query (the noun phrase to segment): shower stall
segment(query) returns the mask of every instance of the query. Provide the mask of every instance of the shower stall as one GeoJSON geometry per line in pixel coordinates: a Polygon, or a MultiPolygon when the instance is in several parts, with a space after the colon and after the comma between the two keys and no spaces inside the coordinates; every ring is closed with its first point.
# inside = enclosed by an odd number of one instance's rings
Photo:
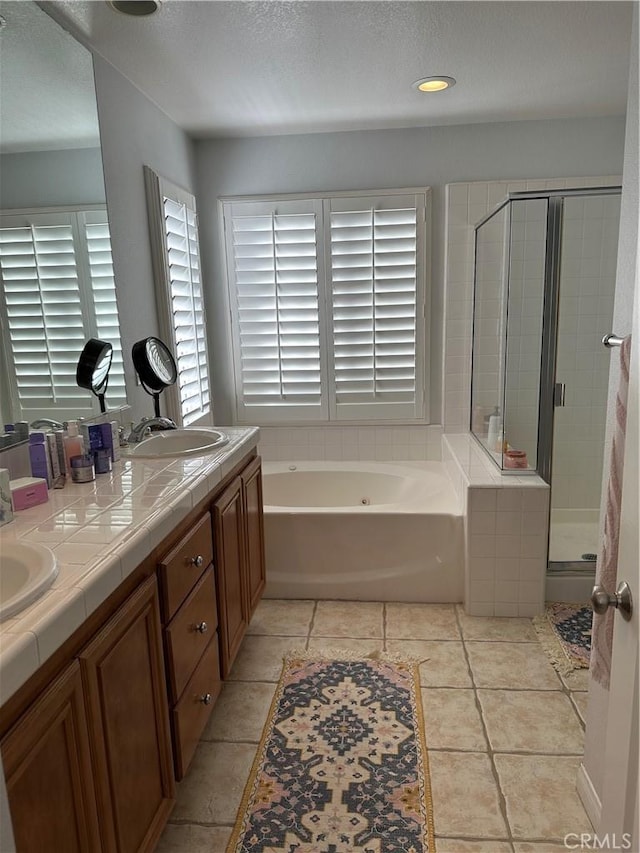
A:
{"type": "Polygon", "coordinates": [[[621,187],[601,188],[513,193],[476,225],[471,400],[471,432],[502,473],[523,476],[536,473],[551,485],[549,571],[594,570],[598,541],[610,351],[603,344],[603,337],[612,331],[621,187]]]}

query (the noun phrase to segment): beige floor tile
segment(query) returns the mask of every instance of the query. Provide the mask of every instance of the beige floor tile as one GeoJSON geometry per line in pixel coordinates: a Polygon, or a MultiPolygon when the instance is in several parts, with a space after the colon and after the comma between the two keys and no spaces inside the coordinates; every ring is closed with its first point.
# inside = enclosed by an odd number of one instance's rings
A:
{"type": "Polygon", "coordinates": [[[498,791],[488,755],[480,753],[465,753],[429,751],[429,760],[434,811],[435,834],[447,837],[470,837],[487,836],[495,838],[507,838],[507,829],[500,810],[498,791]]]}
{"type": "Polygon", "coordinates": [[[257,682],[236,682],[228,681],[223,684],[223,689],[201,738],[208,741],[249,741],[257,743],[261,737],[275,691],[275,685],[271,683],[257,682]]]}
{"type": "Polygon", "coordinates": [[[319,601],[315,615],[311,637],[346,637],[375,639],[383,637],[383,604],[378,602],[325,601],[319,601]]]}
{"type": "Polygon", "coordinates": [[[512,847],[508,841],[495,841],[497,840],[485,841],[468,840],[457,838],[442,838],[438,837],[436,840],[437,846],[437,853],[512,853],[512,847]]]}
{"type": "Polygon", "coordinates": [[[278,681],[282,670],[283,657],[291,651],[303,648],[305,644],[303,638],[287,637],[257,636],[246,636],[228,678],[231,681],[278,681]]]}
{"type": "Polygon", "coordinates": [[[571,697],[576,707],[578,713],[583,723],[586,725],[586,719],[588,700],[588,692],[571,692],[571,697]]]}
{"type": "Polygon", "coordinates": [[[460,634],[453,605],[388,603],[386,607],[386,638],[392,638],[421,640],[460,640],[460,634]]]}
{"type": "Polygon", "coordinates": [[[521,751],[543,753],[582,754],[583,749],[584,733],[569,698],[561,692],[541,691],[478,690],[478,694],[491,746],[494,751],[509,752],[521,751]]]}
{"type": "Polygon", "coordinates": [[[477,617],[466,615],[463,606],[458,605],[457,609],[464,639],[469,640],[479,640],[517,642],[535,642],[537,638],[531,619],[518,618],[477,617]]]}
{"type": "Polygon", "coordinates": [[[256,635],[307,636],[313,614],[315,603],[310,601],[263,599],[258,606],[249,626],[247,633],[256,635]]]}
{"type": "Polygon", "coordinates": [[[156,849],[156,853],[223,853],[230,838],[232,827],[210,827],[191,824],[184,824],[178,825],[168,824],[165,829],[156,849]]]}
{"type": "Polygon", "coordinates": [[[475,699],[474,691],[470,689],[422,688],[421,693],[425,724],[426,742],[429,749],[447,749],[476,751],[482,751],[488,749],[475,699]]]}
{"type": "Polygon", "coordinates": [[[472,641],[466,643],[467,650],[475,684],[479,687],[544,690],[561,690],[561,684],[557,675],[544,652],[538,643],[517,643],[472,641]]]}
{"type": "MultiPolygon", "coordinates": [[[[515,853],[567,853],[568,849],[566,845],[542,842],[514,842],[514,849],[515,853]]],[[[569,839],[570,844],[577,842],[573,839],[569,839]]],[[[573,849],[581,850],[578,842],[578,847],[573,849]]]]}
{"type": "Polygon", "coordinates": [[[495,761],[507,806],[507,814],[513,837],[520,839],[534,838],[560,841],[569,833],[592,832],[591,825],[576,791],[576,779],[580,762],[580,757],[496,754],[495,761]]]}
{"type": "Polygon", "coordinates": [[[383,651],[383,639],[355,639],[340,637],[336,638],[328,637],[321,637],[319,638],[310,638],[308,645],[309,651],[329,651],[333,649],[340,651],[349,651],[355,654],[360,654],[364,657],[383,651]]]}
{"type": "Polygon", "coordinates": [[[563,684],[571,691],[577,691],[579,692],[588,691],[589,687],[589,670],[585,668],[573,669],[568,673],[561,676],[563,684]]]}
{"type": "Polygon", "coordinates": [[[252,744],[241,744],[201,742],[198,747],[188,773],[178,786],[176,804],[171,819],[177,821],[233,824],[242,796],[257,747],[252,744]]]}
{"type": "Polygon", "coordinates": [[[387,640],[386,647],[389,652],[422,661],[419,666],[420,678],[421,687],[471,687],[472,685],[462,643],[453,641],[429,641],[387,640]]]}

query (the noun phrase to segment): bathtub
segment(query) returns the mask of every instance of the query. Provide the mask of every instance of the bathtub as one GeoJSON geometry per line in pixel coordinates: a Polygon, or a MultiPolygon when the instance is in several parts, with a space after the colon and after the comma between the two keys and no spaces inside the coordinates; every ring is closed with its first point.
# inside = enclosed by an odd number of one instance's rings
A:
{"type": "Polygon", "coordinates": [[[464,576],[463,511],[442,462],[268,462],[263,464],[264,514],[267,579],[266,598],[318,598],[418,602],[457,602],[463,599],[464,576]]]}

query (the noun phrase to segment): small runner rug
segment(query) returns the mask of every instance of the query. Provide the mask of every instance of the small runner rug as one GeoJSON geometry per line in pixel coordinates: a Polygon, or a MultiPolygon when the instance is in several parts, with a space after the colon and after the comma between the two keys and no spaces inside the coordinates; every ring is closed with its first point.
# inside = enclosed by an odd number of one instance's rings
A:
{"type": "Polygon", "coordinates": [[[589,667],[591,650],[592,610],[590,606],[581,604],[549,603],[543,615],[532,620],[541,643],[558,671],[565,673],[575,669],[589,667]]]}
{"type": "Polygon", "coordinates": [[[389,659],[336,659],[309,652],[287,657],[226,853],[434,853],[433,814],[417,665],[389,659]]]}

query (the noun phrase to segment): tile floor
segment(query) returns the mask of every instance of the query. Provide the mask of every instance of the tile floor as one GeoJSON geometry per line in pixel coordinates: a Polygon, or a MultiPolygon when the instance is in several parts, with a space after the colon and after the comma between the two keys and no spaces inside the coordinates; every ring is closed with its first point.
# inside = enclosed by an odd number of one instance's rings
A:
{"type": "Polygon", "coordinates": [[[158,847],[158,853],[224,853],[280,672],[283,653],[295,648],[344,647],[366,653],[382,649],[421,657],[420,674],[433,797],[437,853],[561,853],[565,834],[593,831],[574,787],[582,749],[588,671],[574,671],[569,679],[561,679],[548,661],[528,619],[468,617],[459,606],[354,602],[265,600],[259,605],[231,674],[214,709],[187,777],[179,784],[176,806],[158,847]]]}

